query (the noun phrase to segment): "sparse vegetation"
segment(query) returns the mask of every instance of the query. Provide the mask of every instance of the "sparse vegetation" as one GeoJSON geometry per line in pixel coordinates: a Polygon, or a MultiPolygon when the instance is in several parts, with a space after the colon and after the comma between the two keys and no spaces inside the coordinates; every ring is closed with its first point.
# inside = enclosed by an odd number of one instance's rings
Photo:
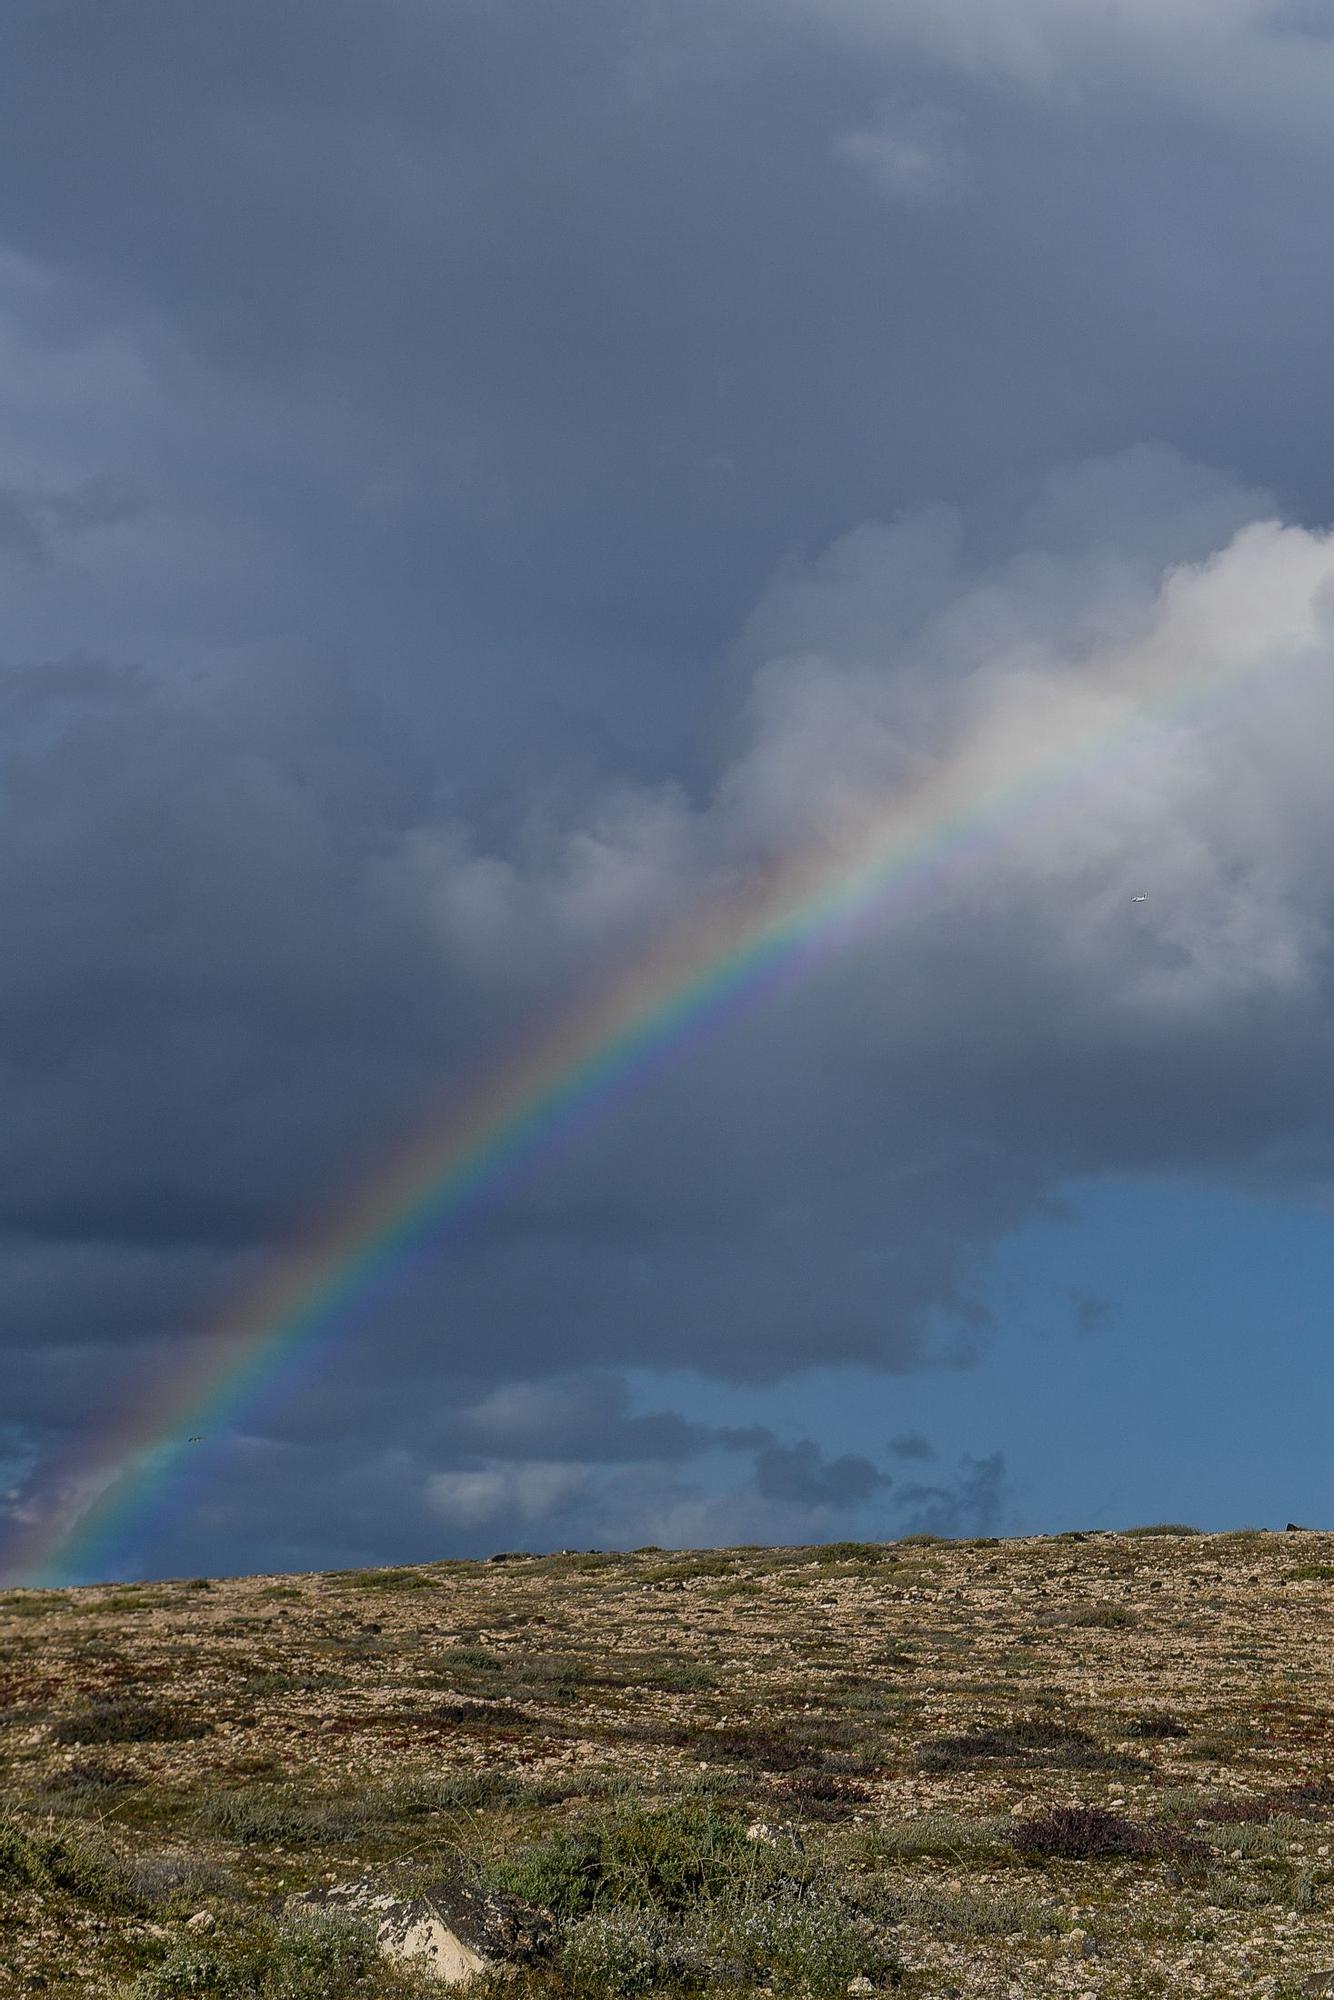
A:
{"type": "Polygon", "coordinates": [[[1017,1852],[1026,1856],[1073,1860],[1138,1859],[1166,1855],[1181,1859],[1202,1858],[1208,1851],[1204,1845],[1173,1828],[1138,1824],[1117,1813],[1096,1805],[1057,1806],[1015,1826],[1009,1837],[1017,1852]]]}
{"type": "Polygon", "coordinates": [[[1126,1724],[1127,1735],[1158,1741],[1183,1738],[1189,1735],[1188,1726],[1179,1716],[1160,1711],[1131,1718],[1126,1724]]]}
{"type": "Polygon", "coordinates": [[[1128,1538],[1200,1536],[1203,1531],[1189,1524],[1173,1522],[1161,1522],[1132,1527],[1120,1531],[1123,1536],[1128,1538]]]}
{"type": "Polygon", "coordinates": [[[132,1695],[110,1695],[96,1697],[55,1719],[50,1728],[54,1743],[84,1745],[106,1743],[168,1742],[194,1740],[209,1733],[213,1724],[204,1719],[191,1717],[168,1707],[159,1706],[132,1695]]]}
{"type": "Polygon", "coordinates": [[[763,1850],[747,1840],[741,1824],[702,1805],[677,1804],[657,1809],[633,1807],[570,1832],[558,1831],[497,1866],[491,1875],[495,1886],[568,1918],[611,1904],[639,1906],[678,1914],[701,1900],[716,1900],[740,1879],[776,1873],[763,1850]]]}
{"type": "Polygon", "coordinates": [[[966,1768],[990,1759],[1018,1764],[1036,1763],[1073,1769],[1131,1770],[1143,1767],[1139,1760],[1105,1747],[1082,1728],[1040,1717],[1019,1719],[999,1726],[977,1728],[959,1735],[934,1738],[916,1747],[917,1766],[930,1772],[966,1768]]]}
{"type": "Polygon", "coordinates": [[[481,1985],[476,2000],[690,2000],[894,1990],[898,2000],[1066,1999],[1296,1995],[1307,1973],[1334,1962],[1334,1677],[1318,1609],[1328,1544],[1269,1535],[1206,1537],[1160,1530],[1008,1543],[991,1538],[610,1556],[586,1552],[331,1575],[7,1594],[0,1606],[0,2000],[29,1995],[31,1975],[97,2000],[164,2000],[181,1993],[269,2000],[415,1993],[355,1928],[282,1915],[292,1893],[352,1878],[425,1894],[444,1868],[552,1908],[546,1954],[481,1985]]]}
{"type": "Polygon", "coordinates": [[[416,1592],[437,1588],[436,1580],[416,1569],[390,1569],[381,1570],[358,1570],[335,1573],[326,1579],[341,1588],[363,1592],[416,1592]]]}
{"type": "Polygon", "coordinates": [[[252,1920],[242,1928],[217,1939],[192,1937],[176,1940],[155,1965],[142,1971],[123,1992],[125,2000],[177,2000],[177,1996],[216,1996],[216,2000],[364,2000],[387,2000],[390,1995],[424,1995],[441,1990],[418,1975],[389,1969],[378,1952],[371,1924],[343,1915],[252,1920]]]}
{"type": "Polygon", "coordinates": [[[840,1994],[857,1975],[883,1981],[897,1970],[888,1940],[865,1912],[804,1864],[796,1849],[751,1842],[739,1822],[704,1805],[678,1804],[654,1810],[632,1804],[573,1833],[553,1835],[493,1870],[494,1884],[553,1910],[562,1921],[559,1966],[576,1988],[620,1994],[699,1989],[739,1980],[810,1995],[840,1994]]]}

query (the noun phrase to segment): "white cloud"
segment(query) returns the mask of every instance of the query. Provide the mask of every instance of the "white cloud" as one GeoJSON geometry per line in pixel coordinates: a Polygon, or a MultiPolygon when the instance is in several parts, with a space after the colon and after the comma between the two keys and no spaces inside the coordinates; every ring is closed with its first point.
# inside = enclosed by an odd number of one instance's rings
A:
{"type": "MultiPolygon", "coordinates": [[[[1086,514],[1084,533],[1066,553],[1032,548],[979,566],[962,551],[960,522],[944,510],[852,530],[808,568],[780,573],[748,623],[741,648],[753,671],[738,749],[702,806],[673,791],[616,789],[587,823],[551,829],[520,859],[472,855],[451,835],[415,836],[412,850],[450,967],[504,982],[535,966],[573,978],[591,952],[614,953],[794,852],[856,859],[868,843],[926,838],[980,801],[1016,792],[958,874],[966,904],[1004,897],[1036,950],[1083,984],[1099,1015],[1200,1017],[1246,992],[1298,991],[1321,962],[1334,874],[1326,858],[1334,817],[1318,749],[1334,724],[1334,540],[1322,532],[1240,517],[1260,499],[1181,467],[1174,497],[1171,454],[1139,454],[1054,481],[1050,502],[1086,514]],[[1131,884],[1153,889],[1130,946],[1124,908],[1131,884]],[[1139,496],[1157,513],[1157,560],[1147,548],[1139,496]],[[1209,529],[1223,537],[1211,554],[1200,546],[1209,529]]],[[[930,1035],[930,1010],[898,1032],[930,1035]]]]}
{"type": "MultiPolygon", "coordinates": [[[[1327,11],[1293,0],[1000,0],[781,0],[787,14],[811,34],[883,63],[892,78],[903,63],[924,63],[934,83],[951,74],[966,86],[1040,99],[1058,116],[1103,125],[1164,113],[1192,116],[1234,137],[1258,138],[1278,150],[1329,151],[1328,100],[1334,80],[1334,35],[1327,11]]],[[[911,180],[915,169],[911,143],[901,151],[891,134],[878,154],[889,179],[911,180]]],[[[853,142],[869,165],[876,157],[874,130],[853,142]]]]}
{"type": "Polygon", "coordinates": [[[880,123],[846,132],[835,143],[835,152],[869,173],[883,192],[894,199],[912,202],[939,198],[958,189],[964,173],[963,155],[956,136],[958,121],[926,106],[902,118],[888,111],[880,123]]]}
{"type": "Polygon", "coordinates": [[[478,1529],[506,1520],[524,1527],[543,1520],[585,1497],[593,1481],[588,1468],[562,1463],[498,1461],[478,1469],[436,1472],[427,1477],[424,1490],[428,1506],[453,1527],[478,1529]]]}

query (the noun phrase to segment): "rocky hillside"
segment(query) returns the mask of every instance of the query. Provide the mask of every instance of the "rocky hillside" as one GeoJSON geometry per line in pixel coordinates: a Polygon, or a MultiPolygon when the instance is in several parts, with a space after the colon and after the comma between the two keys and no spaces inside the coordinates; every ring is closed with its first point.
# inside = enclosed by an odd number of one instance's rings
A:
{"type": "Polygon", "coordinates": [[[1334,1995],[1334,1538],[1305,1532],[1211,1535],[1164,1528],[1046,1538],[673,1553],[521,1555],[384,1570],[5,1593],[0,1608],[0,1994],[268,1996],[273,2000],[442,1992],[425,1959],[388,1956],[435,1921],[464,1939],[450,1970],[483,1993],[972,1996],[1334,1995]]]}

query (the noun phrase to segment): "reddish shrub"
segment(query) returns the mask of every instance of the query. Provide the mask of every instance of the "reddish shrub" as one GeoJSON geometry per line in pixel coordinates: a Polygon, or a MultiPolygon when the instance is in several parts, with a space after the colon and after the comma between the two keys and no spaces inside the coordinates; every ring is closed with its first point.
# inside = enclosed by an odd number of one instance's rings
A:
{"type": "Polygon", "coordinates": [[[1150,1858],[1166,1854],[1181,1859],[1202,1858],[1209,1852],[1203,1843],[1168,1827],[1138,1824],[1106,1809],[1088,1804],[1053,1809],[1013,1828],[1006,1837],[1020,1854],[1060,1859],[1150,1858]]]}

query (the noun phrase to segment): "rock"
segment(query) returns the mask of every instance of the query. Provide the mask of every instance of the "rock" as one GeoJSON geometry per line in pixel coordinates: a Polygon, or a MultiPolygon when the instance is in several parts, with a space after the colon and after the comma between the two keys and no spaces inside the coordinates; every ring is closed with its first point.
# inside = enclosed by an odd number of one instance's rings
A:
{"type": "Polygon", "coordinates": [[[198,1911],[186,1920],[186,1927],[192,1931],[201,1933],[210,1932],[216,1928],[216,1919],[213,1913],[204,1909],[198,1911]]]}
{"type": "Polygon", "coordinates": [[[398,1896],[366,1881],[338,1884],[287,1899],[288,1910],[344,1910],[375,1919],[380,1953],[392,1960],[417,1962],[420,1968],[443,1985],[466,1986],[487,1971],[540,1957],[547,1947],[554,1924],[549,1914],[513,1897],[478,1893],[456,1876],[444,1875],[416,1897],[398,1896]]]}
{"type": "Polygon", "coordinates": [[[849,1994],[862,1995],[871,1993],[875,1990],[873,1983],[869,1977],[863,1973],[859,1973],[848,1981],[846,1990],[849,1994]]]}
{"type": "Polygon", "coordinates": [[[1093,1940],[1083,1928],[1075,1927],[1062,1940],[1066,1951],[1073,1957],[1088,1958],[1095,1956],[1097,1948],[1093,1940]]]}

